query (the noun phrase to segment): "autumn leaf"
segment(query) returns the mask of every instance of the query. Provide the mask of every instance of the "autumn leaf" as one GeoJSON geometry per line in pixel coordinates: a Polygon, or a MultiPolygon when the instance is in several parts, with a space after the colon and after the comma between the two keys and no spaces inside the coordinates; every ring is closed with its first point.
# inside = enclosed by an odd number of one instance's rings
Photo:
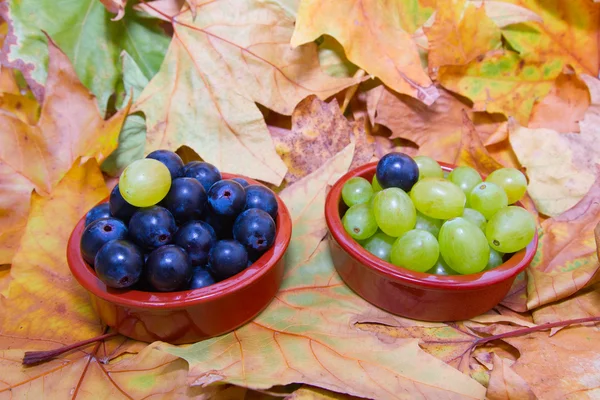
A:
{"type": "Polygon", "coordinates": [[[354,148],[352,143],[319,169],[282,192],[282,197],[289,206],[295,228],[286,258],[286,273],[284,282],[272,304],[253,321],[231,334],[207,340],[188,347],[160,346],[170,353],[185,358],[190,364],[190,382],[195,385],[223,382],[264,389],[274,385],[295,382],[307,383],[338,392],[369,398],[385,398],[400,392],[422,396],[458,398],[482,398],[485,389],[452,368],[421,351],[414,340],[402,340],[382,341],[373,335],[355,328],[349,323],[353,314],[362,314],[373,307],[357,296],[341,282],[333,267],[327,242],[321,240],[325,232],[322,211],[324,205],[326,184],[340,176],[349,167],[354,148]],[[403,368],[405,360],[410,360],[411,369],[403,368]]]}
{"type": "Polygon", "coordinates": [[[594,237],[594,229],[600,221],[600,174],[586,196],[582,199],[572,208],[558,216],[543,221],[539,233],[539,239],[538,250],[528,270],[528,284],[527,288],[528,298],[527,306],[530,310],[569,296],[585,286],[598,280],[598,271],[600,267],[594,237]]]}
{"type": "Polygon", "coordinates": [[[318,44],[318,50],[319,62],[323,70],[328,74],[335,77],[349,77],[354,76],[358,69],[358,67],[350,62],[347,58],[341,44],[336,40],[330,36],[324,35],[318,44]]]}
{"type": "Polygon", "coordinates": [[[350,169],[371,161],[373,154],[373,146],[367,142],[363,121],[350,122],[343,115],[336,100],[327,103],[313,96],[309,96],[298,104],[292,115],[292,131],[270,128],[276,150],[288,167],[288,171],[285,178],[288,183],[294,182],[311,173],[349,144],[351,140],[356,140],[356,151],[350,169]]]}
{"type": "Polygon", "coordinates": [[[559,0],[544,1],[532,0],[509,0],[508,2],[522,6],[527,8],[541,17],[542,21],[512,25],[504,28],[502,32],[510,47],[516,50],[527,61],[544,63],[553,60],[557,60],[566,65],[570,65],[579,74],[598,76],[599,68],[599,43],[598,30],[600,26],[600,6],[588,0],[576,0],[565,3],[559,0]]]}
{"type": "Polygon", "coordinates": [[[431,8],[422,5],[416,0],[400,4],[394,1],[377,2],[370,0],[345,0],[334,2],[321,2],[317,0],[302,0],[298,9],[296,27],[290,43],[295,46],[310,42],[325,34],[334,37],[343,47],[349,60],[372,75],[377,76],[388,86],[397,92],[407,94],[420,100],[429,106],[440,96],[422,66],[416,44],[411,37],[412,33],[425,22],[432,12],[431,8]]]}
{"type": "Polygon", "coordinates": [[[316,45],[308,45],[292,51],[287,44],[293,30],[293,21],[279,6],[248,1],[231,5],[225,0],[203,4],[194,21],[189,12],[179,15],[174,22],[175,35],[161,70],[140,96],[137,108],[146,114],[148,131],[146,152],[161,148],[176,149],[184,143],[195,150],[205,160],[228,172],[239,173],[279,185],[286,171],[285,166],[276,153],[262,116],[254,102],[258,102],[282,114],[290,114],[301,99],[312,93],[325,98],[354,83],[354,79],[334,79],[320,70],[316,53],[316,45]],[[180,110],[176,104],[195,104],[193,109],[180,110]],[[193,125],[199,129],[190,130],[193,125]]]}
{"type": "Polygon", "coordinates": [[[554,81],[560,73],[564,64],[559,60],[553,59],[543,62],[526,61],[520,58],[518,54],[508,51],[497,51],[488,53],[483,57],[479,58],[464,66],[446,66],[439,69],[438,77],[439,81],[445,88],[468,98],[473,101],[473,110],[478,111],[486,111],[490,113],[502,113],[508,116],[512,116],[522,124],[526,125],[535,102],[542,99],[552,88],[554,81]]]}
{"type": "Polygon", "coordinates": [[[51,58],[46,98],[43,105],[39,122],[35,125],[31,125],[12,114],[0,113],[0,172],[5,178],[0,186],[2,200],[0,209],[5,210],[1,215],[0,224],[2,231],[0,238],[2,244],[0,263],[10,263],[11,257],[18,246],[18,240],[24,227],[29,206],[29,196],[34,187],[39,194],[48,194],[79,157],[88,158],[93,157],[101,161],[117,147],[117,136],[124,119],[127,109],[107,121],[102,120],[94,98],[78,80],[67,58],[53,43],[49,41],[49,49],[51,58]]]}
{"type": "MultiPolygon", "coordinates": [[[[113,176],[117,176],[131,162],[144,156],[144,150],[146,139],[146,125],[144,117],[139,113],[132,113],[126,117],[119,136],[119,143],[117,149],[106,158],[101,166],[103,171],[113,176]]],[[[124,92],[127,94],[119,108],[122,109],[128,104],[129,99],[135,102],[149,81],[131,56],[124,51],[121,55],[123,74],[123,80],[124,92]]]]}
{"type": "Polygon", "coordinates": [[[500,28],[486,15],[485,3],[478,8],[466,0],[448,0],[438,2],[435,21],[430,28],[423,28],[428,40],[429,53],[428,60],[430,70],[446,65],[465,65],[477,57],[499,47],[501,43],[501,35],[500,28]]]}
{"type": "Polygon", "coordinates": [[[561,133],[580,132],[579,122],[584,118],[584,115],[590,105],[590,96],[585,82],[573,74],[560,74],[556,80],[555,85],[546,97],[540,102],[534,105],[528,127],[532,129],[543,128],[552,129],[561,133]]]}
{"type": "Polygon", "coordinates": [[[117,15],[110,21],[117,21],[122,19],[125,14],[125,6],[128,0],[99,0],[106,8],[110,12],[117,15]]]}
{"type": "MultiPolygon", "coordinates": [[[[598,384],[600,380],[600,374],[596,365],[598,361],[600,334],[597,328],[579,325],[563,329],[553,336],[549,336],[548,332],[536,332],[526,336],[503,339],[508,343],[516,348],[521,355],[510,368],[522,381],[513,376],[513,382],[523,388],[524,382],[538,399],[549,399],[580,398],[584,396],[594,397],[598,391],[598,384]]],[[[512,328],[492,326],[489,333],[497,333],[512,330],[512,328]]]]}
{"type": "Polygon", "coordinates": [[[508,359],[502,358],[494,354],[493,357],[493,366],[490,375],[490,379],[488,388],[486,395],[489,400],[503,400],[512,399],[535,400],[538,399],[531,390],[527,383],[516,373],[510,368],[515,362],[508,359]]]}
{"type": "Polygon", "coordinates": [[[156,20],[150,19],[128,8],[126,17],[116,22],[110,22],[111,15],[98,0],[65,0],[58,5],[54,0],[23,0],[0,3],[0,15],[10,23],[11,30],[2,50],[2,64],[21,70],[38,100],[42,100],[47,89],[49,51],[45,31],[67,55],[71,61],[77,74],[83,83],[97,98],[98,104],[103,115],[107,107],[108,99],[114,91],[120,75],[118,59],[123,48],[131,55],[149,79],[157,72],[165,54],[169,42],[169,38],[156,20]]]}

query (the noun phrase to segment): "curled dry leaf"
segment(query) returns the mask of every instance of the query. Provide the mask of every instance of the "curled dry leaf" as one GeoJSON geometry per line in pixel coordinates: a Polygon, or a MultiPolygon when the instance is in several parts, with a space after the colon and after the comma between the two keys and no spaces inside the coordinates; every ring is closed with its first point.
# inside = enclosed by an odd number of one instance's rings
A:
{"type": "Polygon", "coordinates": [[[553,60],[560,60],[563,64],[571,66],[578,73],[582,73],[598,77],[599,67],[599,43],[598,30],[600,26],[600,5],[587,0],[572,0],[568,4],[560,1],[516,0],[510,0],[506,2],[527,8],[542,18],[542,21],[512,25],[504,28],[502,33],[509,45],[523,56],[527,61],[542,62],[553,60]]]}
{"type": "Polygon", "coordinates": [[[323,209],[327,184],[338,178],[349,167],[353,152],[352,143],[319,169],[282,192],[282,198],[289,205],[295,227],[286,259],[286,277],[281,289],[269,307],[254,320],[231,334],[208,340],[183,348],[161,345],[169,353],[183,357],[190,363],[190,382],[196,385],[225,382],[261,389],[293,382],[307,383],[338,392],[369,398],[388,398],[402,392],[409,396],[460,398],[483,398],[485,389],[474,381],[419,349],[415,340],[394,339],[382,341],[372,334],[358,329],[350,322],[354,316],[366,313],[374,308],[357,296],[341,282],[333,267],[327,242],[321,240],[325,231],[323,209]],[[406,368],[406,362],[410,362],[411,368],[406,368]]]}
{"type": "Polygon", "coordinates": [[[421,65],[420,57],[416,45],[411,36],[427,19],[434,10],[417,2],[403,4],[390,0],[379,2],[371,0],[342,0],[334,2],[323,2],[316,0],[302,0],[299,7],[296,25],[291,41],[292,46],[296,46],[313,41],[323,34],[331,35],[343,46],[349,60],[372,75],[376,76],[395,91],[407,94],[430,106],[440,95],[421,65]],[[407,7],[415,7],[410,11],[407,7]]]}
{"type": "Polygon", "coordinates": [[[499,27],[486,15],[485,4],[477,8],[474,4],[466,0],[449,0],[438,2],[435,20],[432,26],[424,29],[429,45],[428,65],[431,70],[446,65],[465,65],[477,57],[499,47],[501,43],[501,32],[499,27]]]}
{"type": "Polygon", "coordinates": [[[563,73],[558,76],[554,86],[548,95],[540,102],[534,105],[528,127],[533,129],[540,128],[548,128],[562,133],[575,132],[580,132],[580,128],[579,123],[583,118],[586,111],[590,105],[590,96],[586,84],[576,75],[563,73]]]}
{"type": "Polygon", "coordinates": [[[110,20],[117,21],[122,19],[125,14],[125,6],[128,0],[99,0],[106,8],[110,13],[116,14],[115,17],[110,20]]]}
{"type": "Polygon", "coordinates": [[[279,185],[286,172],[286,167],[276,153],[262,115],[254,103],[259,103],[281,114],[291,114],[297,103],[310,93],[325,98],[355,83],[355,79],[339,79],[331,77],[320,70],[315,43],[293,50],[289,46],[294,21],[277,5],[247,1],[232,3],[226,0],[203,3],[194,20],[189,11],[181,14],[173,21],[174,37],[160,71],[141,94],[136,108],[146,114],[147,128],[147,152],[161,148],[176,149],[184,144],[196,150],[203,159],[228,172],[239,173],[279,185]],[[195,107],[180,107],[187,104],[195,107]]]}
{"type": "Polygon", "coordinates": [[[534,12],[527,8],[519,5],[508,3],[504,1],[488,0],[469,0],[469,3],[473,4],[479,7],[485,4],[485,9],[487,16],[491,19],[500,27],[505,27],[509,25],[530,21],[541,22],[542,18],[534,12]]]}
{"type": "Polygon", "coordinates": [[[355,152],[350,169],[370,161],[373,155],[373,145],[367,142],[364,121],[348,121],[343,115],[336,100],[327,103],[314,96],[309,96],[298,104],[292,115],[292,127],[290,131],[279,128],[270,128],[271,135],[277,152],[289,169],[285,178],[288,183],[294,182],[311,173],[348,145],[352,139],[356,141],[355,152]]]}
{"type": "Polygon", "coordinates": [[[449,66],[441,67],[438,74],[439,81],[445,88],[468,98],[473,101],[473,110],[478,111],[486,111],[492,113],[502,113],[508,116],[513,116],[523,125],[527,124],[534,102],[540,100],[550,92],[556,78],[560,73],[563,67],[562,62],[554,59],[544,62],[525,61],[516,53],[508,51],[497,51],[488,53],[465,66],[449,66]]]}
{"type": "Polygon", "coordinates": [[[0,186],[1,209],[8,211],[0,216],[0,249],[0,263],[10,263],[26,220],[30,192],[35,188],[38,193],[48,194],[61,179],[79,157],[94,158],[101,161],[117,147],[117,139],[129,106],[107,121],[102,118],[94,97],[79,81],[68,59],[54,43],[49,41],[50,64],[46,98],[43,105],[38,123],[33,126],[8,113],[0,113],[0,172],[4,178],[0,186]]]}
{"type": "Polygon", "coordinates": [[[514,363],[514,361],[493,354],[493,366],[491,370],[489,384],[486,396],[488,400],[507,400],[511,399],[536,400],[537,398],[531,390],[526,381],[513,371],[511,367],[514,363]]]}
{"type": "Polygon", "coordinates": [[[598,280],[600,276],[597,272],[600,268],[594,234],[594,229],[600,221],[600,172],[596,181],[585,197],[572,208],[560,215],[542,222],[539,237],[538,251],[527,271],[528,275],[528,298],[527,307],[531,310],[545,304],[551,303],[569,296],[585,286],[598,280]]]}

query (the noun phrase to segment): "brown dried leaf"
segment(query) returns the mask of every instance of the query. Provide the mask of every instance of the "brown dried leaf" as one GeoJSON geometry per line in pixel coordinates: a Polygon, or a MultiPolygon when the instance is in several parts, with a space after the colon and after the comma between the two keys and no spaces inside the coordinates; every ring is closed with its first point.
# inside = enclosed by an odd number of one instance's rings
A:
{"type": "Polygon", "coordinates": [[[490,379],[488,389],[486,395],[487,399],[492,400],[508,400],[512,399],[533,400],[538,399],[531,390],[527,383],[518,374],[513,371],[511,367],[515,362],[498,356],[499,355],[493,354],[493,367],[491,371],[490,379]]]}
{"type": "Polygon", "coordinates": [[[373,145],[367,142],[364,120],[354,121],[349,121],[343,116],[335,99],[328,104],[314,96],[309,96],[298,104],[292,115],[292,129],[288,130],[274,127],[269,127],[277,152],[289,169],[285,178],[287,182],[292,183],[308,175],[348,145],[351,140],[356,140],[355,151],[352,163],[351,169],[370,161],[373,155],[373,145]]]}

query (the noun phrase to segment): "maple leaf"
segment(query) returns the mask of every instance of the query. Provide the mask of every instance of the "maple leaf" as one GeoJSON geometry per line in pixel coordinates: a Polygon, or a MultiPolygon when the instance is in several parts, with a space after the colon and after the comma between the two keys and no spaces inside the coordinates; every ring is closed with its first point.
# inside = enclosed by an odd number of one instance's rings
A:
{"type": "Polygon", "coordinates": [[[515,361],[500,357],[494,353],[493,358],[493,363],[488,388],[486,394],[487,399],[492,400],[518,399],[529,400],[536,400],[537,398],[530,388],[526,381],[513,371],[511,367],[515,361]]]}
{"type": "Polygon", "coordinates": [[[435,21],[431,27],[423,28],[428,40],[429,53],[428,58],[430,70],[445,65],[463,65],[469,63],[478,56],[501,46],[501,31],[492,19],[487,16],[485,9],[485,4],[478,8],[466,0],[446,0],[438,3],[435,21]]]}
{"type": "Polygon", "coordinates": [[[507,2],[526,7],[541,17],[543,21],[518,24],[503,28],[502,33],[510,46],[522,55],[525,60],[536,62],[544,62],[552,60],[558,60],[562,63],[571,66],[578,74],[582,73],[598,77],[599,67],[599,45],[598,30],[600,26],[600,6],[588,0],[575,0],[565,3],[559,0],[544,1],[532,0],[508,0],[507,2]]]}
{"type": "Polygon", "coordinates": [[[551,59],[545,62],[526,61],[520,58],[518,54],[508,51],[497,51],[488,53],[483,57],[479,58],[464,66],[444,66],[439,69],[438,77],[439,81],[445,88],[468,98],[473,101],[473,109],[477,111],[498,112],[515,118],[523,125],[527,124],[534,103],[550,92],[555,80],[562,70],[563,64],[560,60],[551,59]]]}
{"type": "Polygon", "coordinates": [[[54,0],[25,0],[0,3],[0,15],[10,23],[10,31],[1,53],[3,64],[21,70],[38,100],[42,100],[47,89],[48,67],[48,55],[46,32],[68,56],[83,84],[95,94],[102,113],[106,111],[108,100],[114,91],[119,78],[118,58],[123,49],[132,55],[147,77],[151,78],[157,71],[162,61],[170,39],[161,27],[158,21],[147,18],[142,14],[128,8],[126,17],[116,22],[109,22],[110,14],[99,0],[63,0],[58,7],[54,0]]]}
{"type": "Polygon", "coordinates": [[[147,151],[163,148],[176,149],[184,144],[192,148],[205,160],[228,172],[239,173],[279,185],[286,171],[285,165],[277,155],[261,113],[254,103],[260,103],[279,113],[290,114],[300,100],[310,94],[325,98],[357,81],[353,79],[338,79],[330,77],[320,70],[314,44],[291,51],[288,44],[293,28],[293,21],[282,9],[275,5],[247,1],[231,3],[227,0],[204,3],[193,21],[190,12],[184,12],[173,21],[174,37],[161,70],[145,89],[138,100],[137,109],[146,113],[147,129],[147,151]],[[194,108],[181,109],[179,104],[194,104],[194,108]]]}
{"type": "Polygon", "coordinates": [[[553,302],[569,296],[585,286],[598,280],[600,267],[594,241],[594,229],[600,221],[600,172],[593,186],[583,199],[578,202],[574,207],[556,217],[543,221],[540,228],[538,250],[528,270],[528,284],[527,289],[528,297],[527,308],[533,309],[545,304],[553,302]]]}
{"type": "Polygon", "coordinates": [[[373,154],[373,146],[367,142],[363,121],[350,122],[343,116],[335,99],[329,104],[313,96],[309,96],[298,104],[292,115],[292,127],[291,131],[279,128],[270,128],[276,150],[288,167],[288,171],[285,178],[288,183],[292,183],[315,171],[326,161],[347,146],[353,138],[356,142],[356,151],[351,165],[351,169],[371,161],[373,154]]]}
{"type": "Polygon", "coordinates": [[[540,212],[550,216],[558,215],[571,207],[587,193],[595,179],[596,164],[600,163],[600,147],[598,143],[598,127],[600,123],[600,80],[583,75],[582,79],[586,82],[591,94],[591,104],[580,123],[581,134],[572,133],[562,134],[550,129],[530,129],[519,126],[515,123],[510,124],[510,141],[521,164],[527,168],[527,173],[530,179],[528,190],[540,212]]]}
{"type": "Polygon", "coordinates": [[[333,267],[327,242],[321,240],[326,230],[322,211],[324,204],[326,187],[341,175],[349,167],[355,147],[350,144],[322,167],[283,191],[281,195],[290,208],[295,227],[286,259],[285,280],[273,303],[253,321],[231,334],[185,347],[161,345],[162,349],[186,359],[190,364],[190,382],[194,385],[205,385],[216,382],[228,382],[252,388],[268,388],[274,385],[301,382],[356,396],[374,398],[396,397],[396,393],[404,392],[408,395],[460,397],[483,397],[484,388],[452,368],[421,351],[414,340],[394,340],[382,341],[373,335],[355,328],[349,322],[353,317],[375,309],[356,295],[341,282],[333,267]],[[407,359],[412,364],[410,369],[401,367],[407,359]]]}
{"type": "Polygon", "coordinates": [[[148,396],[153,394],[172,395],[179,398],[201,394],[199,388],[188,390],[184,383],[188,367],[183,361],[140,343],[120,337],[115,338],[103,345],[99,342],[90,349],[85,349],[59,357],[45,364],[24,369],[22,363],[24,352],[30,350],[47,350],[98,335],[103,329],[89,301],[88,293],[76,282],[67,265],[65,248],[73,226],[89,209],[109,193],[95,159],[83,164],[76,163],[50,195],[46,197],[33,193],[32,208],[20,249],[14,258],[10,273],[12,277],[6,298],[0,296],[0,361],[0,397],[10,394],[12,398],[31,397],[76,398],[82,396],[100,398],[127,398],[148,396]]]}
{"type": "Polygon", "coordinates": [[[1,209],[5,210],[0,219],[2,247],[0,263],[9,263],[25,223],[29,204],[29,195],[34,188],[39,194],[48,194],[79,157],[87,158],[94,157],[100,161],[117,147],[117,136],[129,107],[106,121],[102,120],[94,98],[78,80],[72,67],[67,58],[54,43],[49,41],[50,65],[46,98],[42,107],[40,119],[36,125],[31,125],[8,113],[0,113],[0,173],[5,177],[0,188],[2,195],[1,209]]]}
{"type": "Polygon", "coordinates": [[[332,2],[323,2],[316,0],[302,0],[298,9],[296,26],[291,42],[294,47],[314,40],[323,34],[331,35],[343,46],[350,61],[383,81],[387,86],[400,93],[404,93],[416,98],[430,106],[439,96],[438,91],[422,67],[416,44],[410,35],[429,18],[433,10],[429,7],[423,6],[416,0],[402,4],[392,0],[381,2],[370,0],[347,0],[332,2]]]}
{"type": "Polygon", "coordinates": [[[528,127],[532,129],[543,128],[552,129],[562,133],[576,132],[580,132],[580,127],[579,123],[584,117],[584,115],[590,105],[590,96],[586,84],[576,75],[563,73],[558,76],[554,86],[547,96],[540,102],[534,105],[528,127]]]}

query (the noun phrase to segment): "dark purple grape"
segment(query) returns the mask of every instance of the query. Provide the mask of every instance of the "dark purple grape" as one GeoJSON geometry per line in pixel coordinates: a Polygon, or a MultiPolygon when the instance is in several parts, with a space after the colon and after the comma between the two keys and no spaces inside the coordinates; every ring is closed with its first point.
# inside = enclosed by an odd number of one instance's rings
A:
{"type": "Polygon", "coordinates": [[[210,209],[214,214],[226,216],[235,218],[240,212],[242,212],[246,203],[246,197],[245,190],[239,183],[232,180],[222,180],[215,183],[208,192],[208,202],[210,209]]]}
{"type": "Polygon", "coordinates": [[[171,187],[165,198],[161,201],[161,205],[168,209],[176,220],[181,223],[185,221],[199,219],[205,209],[207,201],[207,195],[202,185],[196,179],[185,177],[173,179],[171,187]]]}
{"type": "Polygon", "coordinates": [[[273,244],[275,240],[276,228],[273,218],[267,213],[260,209],[254,208],[245,211],[238,216],[234,224],[233,231],[234,239],[241,243],[245,247],[251,258],[255,259],[269,249],[273,244]]]}
{"type": "Polygon", "coordinates": [[[243,245],[235,240],[219,240],[212,248],[209,255],[209,264],[208,269],[211,274],[217,281],[221,281],[237,274],[245,269],[248,263],[248,255],[246,250],[243,245]]]}
{"type": "Polygon", "coordinates": [[[197,289],[209,286],[215,283],[215,281],[211,274],[205,269],[197,266],[194,270],[192,277],[190,281],[189,289],[197,289]]]}
{"type": "Polygon", "coordinates": [[[376,170],[377,181],[378,181],[382,188],[398,187],[408,193],[419,178],[419,172],[417,163],[409,156],[403,153],[397,152],[393,152],[387,154],[380,159],[377,165],[376,170]]]}
{"type": "Polygon", "coordinates": [[[245,209],[258,208],[268,213],[274,220],[277,218],[278,208],[278,204],[275,193],[267,187],[260,185],[250,185],[245,188],[246,194],[246,202],[245,209]]]}
{"type": "Polygon", "coordinates": [[[80,241],[80,247],[82,256],[85,261],[91,265],[94,265],[94,260],[98,252],[103,245],[112,240],[121,239],[126,239],[128,232],[127,226],[120,220],[112,217],[97,220],[86,227],[83,232],[80,241]]]}
{"type": "Polygon", "coordinates": [[[104,218],[108,218],[112,216],[110,213],[110,207],[109,203],[102,203],[97,205],[88,211],[86,215],[85,224],[86,227],[96,220],[104,218]]]}
{"type": "Polygon", "coordinates": [[[142,208],[134,214],[129,223],[129,232],[134,242],[140,246],[143,250],[151,250],[164,245],[170,244],[177,229],[175,220],[170,212],[166,208],[159,206],[150,206],[152,207],[142,208]]]}
{"type": "Polygon", "coordinates": [[[200,266],[205,267],[208,262],[209,252],[211,248],[217,241],[217,237],[214,230],[211,225],[203,221],[190,221],[183,225],[182,225],[175,235],[173,243],[185,249],[194,267],[200,266]]]}
{"type": "Polygon", "coordinates": [[[171,151],[167,150],[157,150],[147,154],[146,158],[154,159],[159,161],[165,165],[169,170],[171,175],[171,179],[174,179],[180,177],[182,167],[184,166],[182,159],[175,153],[171,151]]]}
{"type": "Polygon", "coordinates": [[[103,245],[98,252],[95,258],[95,270],[99,279],[109,287],[116,288],[127,288],[137,283],[142,273],[144,264],[142,253],[139,248],[132,243],[126,240],[112,240],[103,245]]]}
{"type": "Polygon", "coordinates": [[[168,292],[186,289],[192,276],[193,270],[191,263],[187,254],[181,247],[174,245],[166,245],[156,249],[150,254],[146,263],[146,279],[157,291],[168,292]]]}
{"type": "Polygon", "coordinates": [[[218,181],[222,179],[220,171],[213,165],[209,163],[205,162],[197,161],[193,161],[184,165],[181,170],[180,176],[188,177],[197,179],[203,186],[206,192],[208,192],[211,186],[218,181]]]}
{"type": "Polygon", "coordinates": [[[120,219],[127,224],[133,215],[139,208],[128,203],[122,196],[119,190],[119,185],[117,184],[111,192],[109,200],[110,211],[112,216],[116,218],[120,219]]]}

